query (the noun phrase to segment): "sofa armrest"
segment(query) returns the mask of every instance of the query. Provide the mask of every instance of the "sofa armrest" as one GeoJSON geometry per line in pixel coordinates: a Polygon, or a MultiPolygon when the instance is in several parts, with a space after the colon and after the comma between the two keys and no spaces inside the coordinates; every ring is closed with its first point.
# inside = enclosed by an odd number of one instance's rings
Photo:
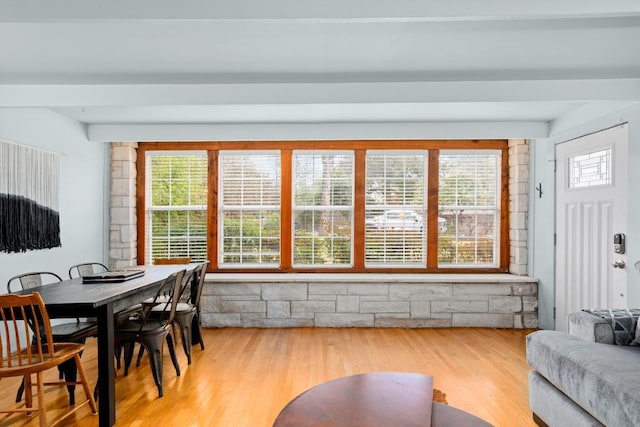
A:
{"type": "Polygon", "coordinates": [[[596,315],[582,311],[578,311],[569,314],[568,318],[569,322],[569,333],[586,341],[608,344],[615,344],[615,339],[613,329],[608,321],[596,315]]]}

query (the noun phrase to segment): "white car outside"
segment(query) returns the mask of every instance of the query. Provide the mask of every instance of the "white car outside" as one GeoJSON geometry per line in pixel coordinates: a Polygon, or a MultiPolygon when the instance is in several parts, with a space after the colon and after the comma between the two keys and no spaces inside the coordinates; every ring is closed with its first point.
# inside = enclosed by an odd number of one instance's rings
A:
{"type": "MultiPolygon", "coordinates": [[[[423,217],[412,210],[386,210],[382,214],[366,220],[366,224],[367,228],[374,228],[380,230],[399,230],[422,231],[424,224],[423,217]]],[[[446,232],[447,228],[447,222],[445,218],[438,217],[438,227],[440,232],[446,232]]]]}

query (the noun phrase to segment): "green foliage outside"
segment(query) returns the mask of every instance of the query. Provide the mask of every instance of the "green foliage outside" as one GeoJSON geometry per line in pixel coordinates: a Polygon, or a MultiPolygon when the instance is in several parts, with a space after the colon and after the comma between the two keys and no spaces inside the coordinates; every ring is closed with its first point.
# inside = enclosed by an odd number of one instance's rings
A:
{"type": "Polygon", "coordinates": [[[493,244],[495,237],[497,219],[494,212],[499,195],[499,190],[496,185],[499,161],[499,156],[477,154],[479,155],[441,155],[439,174],[439,216],[447,220],[447,231],[440,234],[438,241],[438,260],[440,265],[492,265],[496,262],[493,244]]]}
{"type": "Polygon", "coordinates": [[[195,261],[204,261],[207,256],[206,244],[207,166],[206,156],[191,155],[159,156],[154,155],[151,159],[151,201],[152,209],[148,219],[152,237],[151,242],[151,259],[160,258],[190,257],[195,261]],[[185,209],[175,211],[176,207],[185,209]]]}
{"type": "Polygon", "coordinates": [[[280,212],[268,211],[236,211],[234,212],[225,212],[223,220],[223,255],[223,263],[244,263],[279,264],[280,254],[280,212]]]}
{"type": "Polygon", "coordinates": [[[469,265],[490,265],[494,263],[494,239],[489,239],[465,240],[449,236],[445,237],[441,236],[438,241],[438,262],[442,265],[454,265],[458,264],[469,265]]]}
{"type": "Polygon", "coordinates": [[[334,154],[320,155],[296,155],[296,179],[294,191],[294,218],[293,261],[294,265],[351,265],[351,233],[353,197],[353,159],[351,155],[334,154]],[[346,210],[339,210],[342,206],[350,207],[346,210]]]}

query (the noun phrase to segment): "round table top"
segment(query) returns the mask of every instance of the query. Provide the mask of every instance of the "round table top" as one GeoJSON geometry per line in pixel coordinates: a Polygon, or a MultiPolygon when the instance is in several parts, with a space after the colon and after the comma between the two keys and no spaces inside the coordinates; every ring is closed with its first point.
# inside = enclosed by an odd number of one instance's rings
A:
{"type": "Polygon", "coordinates": [[[454,426],[459,425],[484,427],[491,426],[477,417],[446,405],[432,405],[433,389],[433,378],[428,375],[409,373],[391,373],[369,373],[339,378],[315,386],[299,395],[284,407],[274,422],[273,427],[338,426],[358,426],[377,427],[401,425],[405,427],[454,426]],[[431,415],[434,409],[438,414],[431,415]],[[449,424],[450,419],[455,424],[449,424]]]}

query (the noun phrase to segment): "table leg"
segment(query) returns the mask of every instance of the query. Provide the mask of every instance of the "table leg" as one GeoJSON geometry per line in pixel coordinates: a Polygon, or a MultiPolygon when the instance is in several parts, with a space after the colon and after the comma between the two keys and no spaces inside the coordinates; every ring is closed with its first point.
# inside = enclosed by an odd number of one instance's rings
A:
{"type": "Polygon", "coordinates": [[[114,425],[116,417],[115,404],[115,386],[114,363],[114,315],[112,303],[100,307],[97,314],[98,330],[98,393],[99,427],[110,427],[114,425]]]}

